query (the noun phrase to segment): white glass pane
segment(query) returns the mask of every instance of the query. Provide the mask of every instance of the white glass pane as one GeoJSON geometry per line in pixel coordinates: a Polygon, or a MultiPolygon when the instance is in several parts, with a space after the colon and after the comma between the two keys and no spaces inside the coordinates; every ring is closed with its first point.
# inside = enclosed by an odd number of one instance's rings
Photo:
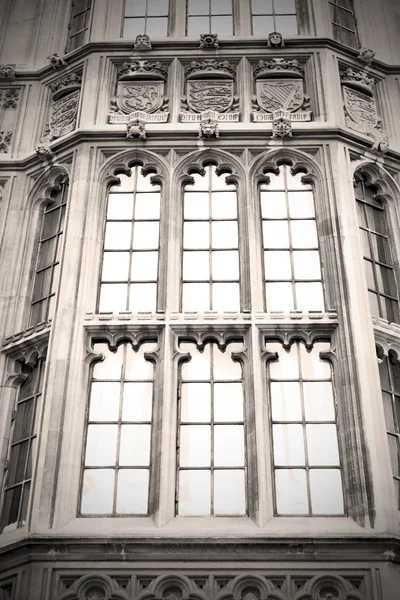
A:
{"type": "Polygon", "coordinates": [[[376,317],[380,317],[380,311],[378,302],[378,298],[377,294],[374,293],[369,291],[368,294],[369,302],[371,313],[372,315],[376,317]]]}
{"type": "Polygon", "coordinates": [[[213,280],[239,280],[239,260],[238,251],[214,251],[212,254],[212,276],[213,280]]]}
{"type": "Polygon", "coordinates": [[[284,15],[286,16],[276,16],[275,21],[276,26],[276,30],[280,32],[283,36],[288,35],[297,35],[298,31],[297,24],[297,20],[295,16],[284,15]]]}
{"type": "Polygon", "coordinates": [[[159,219],[160,215],[160,195],[159,191],[154,193],[137,193],[135,200],[135,219],[159,219]]]}
{"type": "Polygon", "coordinates": [[[124,21],[123,38],[135,38],[136,36],[145,32],[146,21],[145,18],[125,18],[124,21]]]}
{"type": "Polygon", "coordinates": [[[114,469],[94,469],[92,470],[85,470],[83,479],[81,513],[84,514],[107,514],[112,513],[113,506],[114,484],[114,469]]]}
{"type": "Polygon", "coordinates": [[[217,422],[226,422],[243,421],[243,392],[241,383],[216,383],[214,386],[214,420],[217,422]]]}
{"type": "Polygon", "coordinates": [[[237,219],[237,196],[236,191],[230,191],[228,192],[212,192],[212,219],[237,219]]]}
{"type": "Polygon", "coordinates": [[[278,515],[304,515],[308,513],[306,474],[305,470],[293,469],[280,469],[275,471],[276,503],[278,515]]]}
{"type": "Polygon", "coordinates": [[[291,218],[314,218],[314,204],[313,195],[312,191],[292,191],[288,193],[289,203],[289,212],[291,218]]]}
{"type": "Polygon", "coordinates": [[[121,430],[120,447],[119,464],[122,466],[148,466],[150,461],[150,449],[151,429],[151,425],[122,425],[121,430]]]}
{"type": "Polygon", "coordinates": [[[168,15],[168,8],[169,0],[148,0],[148,7],[147,14],[150,16],[168,15]]]}
{"type": "Polygon", "coordinates": [[[335,420],[335,414],[332,389],[332,386],[330,382],[304,382],[303,387],[305,414],[306,420],[311,421],[331,421],[335,420]]]}
{"type": "Polygon", "coordinates": [[[183,284],[182,305],[182,311],[202,311],[210,309],[210,288],[209,284],[193,283],[195,284],[183,284]]]}
{"type": "Polygon", "coordinates": [[[213,310],[222,311],[240,311],[240,291],[238,283],[213,283],[212,289],[213,305],[213,310]]]}
{"type": "Polygon", "coordinates": [[[340,471],[335,469],[326,470],[320,469],[311,469],[310,474],[311,502],[313,514],[318,515],[329,514],[336,515],[340,515],[344,513],[343,495],[341,477],[340,471]]]}
{"type": "Polygon", "coordinates": [[[127,310],[127,284],[102,284],[101,288],[99,306],[99,312],[110,312],[108,311],[117,312],[127,310]]]}
{"type": "Polygon", "coordinates": [[[298,221],[292,221],[291,226],[292,244],[293,248],[318,248],[318,242],[315,221],[309,220],[300,220],[298,221]]]}
{"type": "Polygon", "coordinates": [[[296,382],[271,382],[271,396],[272,418],[275,421],[301,421],[302,419],[301,401],[300,394],[300,384],[296,382]]]}
{"type": "Polygon", "coordinates": [[[184,225],[184,236],[183,247],[186,249],[208,249],[210,244],[209,243],[209,222],[186,222],[184,225]]]}
{"type": "Polygon", "coordinates": [[[236,222],[228,221],[217,221],[212,223],[212,246],[214,249],[219,248],[238,248],[238,228],[236,222]]]}
{"type": "Polygon", "coordinates": [[[211,456],[210,444],[211,442],[211,430],[210,426],[202,425],[182,425],[180,428],[180,466],[185,467],[206,467],[210,466],[211,456]]]}
{"type": "Polygon", "coordinates": [[[194,251],[190,252],[184,252],[183,259],[183,280],[209,280],[209,252],[203,251],[194,251]]]}
{"type": "Polygon", "coordinates": [[[192,173],[191,176],[193,178],[194,184],[185,184],[185,189],[190,191],[194,189],[198,191],[203,190],[209,190],[209,177],[208,175],[209,171],[209,167],[205,168],[206,175],[201,175],[198,173],[192,173]]]}
{"type": "Polygon", "coordinates": [[[149,473],[147,469],[121,469],[118,473],[117,493],[116,512],[119,514],[148,514],[148,499],[149,477],[149,473]]]}
{"type": "Polygon", "coordinates": [[[154,251],[155,252],[136,252],[132,253],[131,264],[131,281],[148,281],[150,280],[157,281],[158,261],[158,252],[154,251]]]}
{"type": "Polygon", "coordinates": [[[152,400],[153,386],[151,382],[136,382],[124,384],[123,396],[122,421],[150,421],[152,414],[152,400]]]}
{"type": "Polygon", "coordinates": [[[131,380],[137,380],[152,379],[154,368],[152,361],[145,360],[144,355],[147,352],[151,352],[155,350],[158,344],[154,343],[146,343],[141,345],[139,350],[135,352],[130,345],[127,345],[127,351],[125,371],[125,378],[131,380]]]}
{"type": "Polygon", "coordinates": [[[131,239],[132,223],[122,222],[108,222],[106,225],[104,248],[105,250],[120,249],[129,249],[131,246],[131,239]]]}
{"type": "Polygon", "coordinates": [[[211,10],[212,14],[216,15],[219,14],[231,14],[232,12],[232,0],[211,0],[211,10]]]}
{"type": "Polygon", "coordinates": [[[278,280],[287,279],[291,279],[291,274],[290,251],[264,251],[264,259],[265,275],[266,279],[278,280]]]}
{"type": "Polygon", "coordinates": [[[127,193],[123,194],[123,193],[116,194],[110,193],[109,195],[108,202],[107,219],[122,219],[131,220],[133,217],[133,194],[127,193]]]}
{"type": "Polygon", "coordinates": [[[209,17],[188,17],[187,22],[187,36],[198,36],[202,33],[210,33],[209,28],[209,17]]]}
{"type": "Polygon", "coordinates": [[[287,178],[287,186],[288,190],[311,190],[311,185],[303,183],[302,178],[303,180],[304,174],[300,172],[294,175],[291,174],[290,167],[286,165],[284,168],[286,170],[287,178]]]}
{"type": "Polygon", "coordinates": [[[262,191],[260,192],[261,204],[261,208],[262,218],[276,219],[280,218],[284,219],[287,218],[287,213],[285,193],[277,191],[272,192],[262,191]]]}
{"type": "Polygon", "coordinates": [[[166,37],[168,32],[168,17],[158,17],[156,18],[148,18],[146,25],[146,33],[151,37],[166,37]]]}
{"type": "Polygon", "coordinates": [[[302,374],[305,379],[331,379],[331,368],[329,362],[320,360],[319,352],[325,352],[329,351],[330,345],[327,341],[327,343],[316,343],[311,351],[308,351],[302,343],[300,345],[300,353],[302,368],[302,374]]]}
{"type": "Polygon", "coordinates": [[[244,465],[244,432],[243,425],[215,425],[214,430],[214,464],[216,467],[227,466],[240,466],[244,465]]]}
{"type": "Polygon", "coordinates": [[[182,383],[181,390],[181,422],[210,422],[211,418],[211,387],[209,383],[192,383],[188,384],[182,383]]]}
{"type": "MultiPolygon", "coordinates": [[[[185,219],[209,219],[209,194],[202,192],[185,192],[184,199],[184,215],[185,219]]],[[[205,179],[201,178],[204,183],[205,179]]]]}
{"type": "Polygon", "coordinates": [[[237,343],[230,343],[224,353],[215,345],[213,346],[214,358],[213,364],[214,380],[237,380],[241,379],[242,375],[241,365],[240,362],[232,360],[232,353],[241,351],[244,345],[241,342],[237,343]]]}
{"type": "Polygon", "coordinates": [[[158,184],[154,185],[151,182],[151,175],[148,175],[145,177],[142,175],[140,167],[136,167],[138,172],[137,173],[137,179],[136,188],[137,192],[152,192],[159,191],[160,187],[158,184]]]}
{"type": "Polygon", "coordinates": [[[106,344],[94,344],[94,352],[97,354],[102,354],[105,358],[101,361],[95,363],[93,370],[93,379],[107,379],[118,380],[121,378],[123,358],[123,346],[119,346],[116,352],[111,352],[106,344]]]}
{"type": "Polygon", "coordinates": [[[216,16],[211,18],[211,31],[212,33],[216,32],[220,35],[226,35],[228,36],[233,35],[233,21],[232,16],[216,16]]]}
{"type": "Polygon", "coordinates": [[[219,177],[216,173],[216,167],[211,166],[208,167],[211,177],[211,189],[215,192],[219,190],[229,191],[232,190],[236,190],[235,184],[229,184],[226,182],[227,174],[226,172],[221,175],[219,177]]]}
{"type": "Polygon", "coordinates": [[[144,16],[146,11],[146,0],[126,0],[125,5],[125,16],[144,16]]]}
{"type": "Polygon", "coordinates": [[[339,466],[339,457],[336,425],[330,424],[312,424],[310,425],[306,425],[306,429],[308,448],[308,457],[310,466],[339,466]]]}
{"type": "Polygon", "coordinates": [[[133,249],[158,249],[159,223],[155,222],[136,222],[134,226],[133,249]]]}
{"type": "Polygon", "coordinates": [[[266,32],[273,32],[275,29],[274,20],[272,16],[264,16],[258,15],[255,17],[253,17],[253,35],[257,36],[261,36],[265,37],[266,32]]]}
{"type": "Polygon", "coordinates": [[[129,310],[133,312],[144,311],[150,311],[154,312],[156,309],[156,297],[157,285],[154,283],[139,283],[137,284],[132,284],[130,287],[130,291],[129,310]]]}
{"type": "Polygon", "coordinates": [[[195,471],[180,471],[179,478],[179,495],[178,514],[185,516],[194,515],[192,516],[205,515],[209,515],[211,511],[210,492],[210,471],[200,470],[195,471]]]}
{"type": "Polygon", "coordinates": [[[115,465],[116,457],[116,450],[118,429],[118,425],[89,425],[88,428],[86,449],[85,462],[85,466],[108,466],[115,465]]]}
{"type": "Polygon", "coordinates": [[[188,14],[191,15],[204,15],[209,13],[209,0],[188,0],[188,14]]]}
{"type": "Polygon", "coordinates": [[[129,252],[105,252],[103,256],[103,260],[102,281],[127,281],[129,273],[129,260],[130,256],[129,252]]]}
{"type": "Polygon", "coordinates": [[[124,175],[126,174],[119,174],[117,178],[120,182],[115,184],[110,187],[110,192],[133,192],[135,188],[134,187],[134,178],[130,176],[124,175]]]}
{"type": "Polygon", "coordinates": [[[191,357],[191,361],[182,363],[181,374],[183,380],[209,380],[211,375],[210,370],[210,344],[207,344],[202,352],[198,351],[195,344],[185,343],[181,343],[179,346],[181,352],[186,353],[190,353],[191,357]]]}
{"type": "Polygon", "coordinates": [[[279,466],[304,465],[305,463],[303,432],[303,427],[297,424],[285,425],[273,425],[274,459],[275,465],[279,466]]]}
{"type": "Polygon", "coordinates": [[[285,380],[290,379],[299,379],[299,369],[297,349],[295,344],[291,346],[289,351],[283,349],[281,343],[273,343],[267,342],[267,351],[278,353],[278,360],[276,360],[269,362],[269,371],[271,379],[281,379],[285,380]]]}
{"type": "Polygon", "coordinates": [[[317,310],[324,311],[324,301],[322,284],[318,282],[308,282],[306,283],[295,283],[296,305],[296,310],[317,310]]]}
{"type": "Polygon", "coordinates": [[[267,311],[284,311],[286,312],[294,309],[293,292],[292,283],[266,283],[266,305],[267,311]]]}
{"type": "Polygon", "coordinates": [[[120,382],[93,382],[91,392],[90,402],[89,421],[117,421],[119,412],[120,382]]]}
{"type": "Polygon", "coordinates": [[[264,248],[289,248],[288,222],[284,221],[274,221],[263,221],[262,228],[263,226],[263,238],[264,248]]]}
{"type": "Polygon", "coordinates": [[[295,14],[296,12],[295,0],[279,0],[277,1],[275,10],[277,14],[295,14]]]}
{"type": "Polygon", "coordinates": [[[252,14],[272,14],[273,12],[272,0],[252,0],[251,5],[252,3],[252,14]]]}
{"type": "Polygon", "coordinates": [[[321,275],[319,253],[318,251],[294,251],[293,253],[294,273],[295,279],[320,279],[321,275]]]}
{"type": "Polygon", "coordinates": [[[216,470],[214,473],[214,515],[244,515],[246,511],[245,492],[245,474],[243,470],[216,470]]]}

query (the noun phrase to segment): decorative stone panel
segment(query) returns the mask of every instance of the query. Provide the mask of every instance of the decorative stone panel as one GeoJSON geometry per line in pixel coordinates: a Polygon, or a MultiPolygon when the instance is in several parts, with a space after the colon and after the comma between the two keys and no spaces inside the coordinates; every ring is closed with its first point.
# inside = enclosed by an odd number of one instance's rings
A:
{"type": "Polygon", "coordinates": [[[341,73],[341,79],[346,126],[350,129],[370,136],[381,141],[385,138],[382,129],[382,125],[378,113],[375,91],[375,81],[371,78],[363,71],[355,71],[350,68],[348,68],[341,73]]]}
{"type": "Polygon", "coordinates": [[[49,119],[47,124],[44,138],[41,140],[48,142],[67,134],[74,130],[76,126],[82,78],[80,73],[71,72],[57,79],[54,83],[50,85],[52,96],[49,119]]]}
{"type": "Polygon", "coordinates": [[[17,111],[21,93],[21,88],[11,87],[0,87],[0,153],[9,153],[11,148],[12,139],[14,132],[17,119],[17,111]]]}

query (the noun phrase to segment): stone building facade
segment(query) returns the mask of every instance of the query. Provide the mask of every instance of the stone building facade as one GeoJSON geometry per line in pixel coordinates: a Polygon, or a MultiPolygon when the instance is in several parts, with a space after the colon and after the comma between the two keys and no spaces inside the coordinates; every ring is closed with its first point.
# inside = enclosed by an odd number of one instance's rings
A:
{"type": "Polygon", "coordinates": [[[400,8],[395,0],[77,0],[0,0],[0,480],[0,599],[15,600],[273,600],[396,600],[400,590],[400,208],[400,8]]]}

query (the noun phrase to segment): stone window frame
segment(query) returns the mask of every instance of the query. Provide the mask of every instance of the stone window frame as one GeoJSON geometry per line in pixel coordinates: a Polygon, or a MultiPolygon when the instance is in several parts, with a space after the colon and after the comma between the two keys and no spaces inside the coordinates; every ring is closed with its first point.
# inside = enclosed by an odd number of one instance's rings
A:
{"type": "Polygon", "coordinates": [[[352,30],[344,26],[343,23],[336,23],[331,15],[332,31],[333,39],[347,46],[357,49],[360,47],[360,43],[357,20],[354,2],[354,0],[347,0],[353,4],[351,9],[343,5],[343,0],[328,0],[329,10],[332,11],[335,7],[348,13],[352,15],[354,27],[354,29],[352,30]],[[342,40],[342,32],[343,30],[351,32],[355,37],[355,44],[348,44],[342,40]]]}
{"type": "Polygon", "coordinates": [[[79,11],[75,15],[74,8],[77,0],[72,0],[70,8],[70,16],[68,26],[68,32],[66,48],[66,53],[70,52],[77,49],[81,47],[89,41],[89,36],[91,25],[92,15],[92,11],[94,0],[85,0],[86,4],[84,9],[79,11]],[[85,24],[83,28],[78,31],[71,33],[72,30],[74,17],[80,14],[85,14],[85,24]],[[83,32],[83,39],[82,43],[78,45],[74,45],[74,42],[77,36],[83,32]]]}

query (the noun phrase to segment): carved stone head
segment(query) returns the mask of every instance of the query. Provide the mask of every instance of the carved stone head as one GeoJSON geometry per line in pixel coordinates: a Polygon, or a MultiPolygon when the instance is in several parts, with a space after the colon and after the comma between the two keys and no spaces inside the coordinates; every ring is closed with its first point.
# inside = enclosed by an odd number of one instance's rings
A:
{"type": "Polygon", "coordinates": [[[282,34],[278,32],[273,32],[269,34],[267,46],[270,47],[276,48],[284,46],[284,42],[282,34]]]}
{"type": "Polygon", "coordinates": [[[134,50],[137,51],[144,51],[151,50],[152,48],[150,37],[146,34],[138,34],[136,38],[134,45],[134,50]]]}

